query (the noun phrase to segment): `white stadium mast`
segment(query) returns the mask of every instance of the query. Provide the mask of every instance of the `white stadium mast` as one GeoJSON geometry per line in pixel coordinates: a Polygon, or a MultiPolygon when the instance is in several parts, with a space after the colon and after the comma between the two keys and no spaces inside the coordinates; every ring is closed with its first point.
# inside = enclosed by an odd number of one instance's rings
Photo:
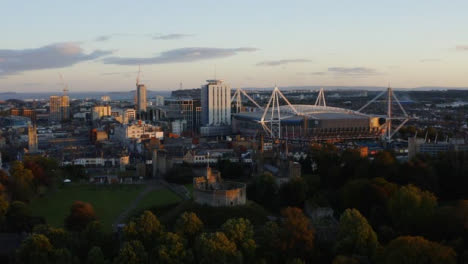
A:
{"type": "Polygon", "coordinates": [[[266,107],[265,106],[264,112],[261,118],[260,123],[266,132],[274,139],[281,139],[281,114],[279,102],[279,98],[282,98],[287,104],[292,111],[297,115],[303,115],[296,110],[296,109],[282,93],[276,85],[271,96],[266,107]],[[270,115],[269,120],[265,120],[266,116],[270,115]],[[267,126],[266,123],[270,123],[270,127],[267,126]],[[271,110],[269,109],[271,104],[271,110]],[[270,110],[270,114],[269,113],[270,110]]]}
{"type": "Polygon", "coordinates": [[[410,120],[409,116],[394,93],[392,88],[388,86],[388,88],[380,93],[370,101],[360,108],[357,112],[360,112],[373,103],[379,98],[385,94],[387,94],[387,98],[386,101],[387,105],[387,109],[385,127],[385,138],[389,143],[392,137],[398,132],[400,128],[410,120]],[[393,113],[393,99],[395,103],[396,102],[403,114],[403,116],[395,116],[393,113]],[[392,120],[397,120],[401,122],[396,128],[392,130],[392,120]]]}
{"type": "Polygon", "coordinates": [[[238,88],[231,98],[231,105],[235,99],[236,101],[236,113],[237,113],[241,112],[242,104],[242,95],[243,95],[249,100],[257,107],[261,110],[262,110],[263,112],[264,108],[260,106],[257,102],[246,93],[242,88],[238,88]]]}

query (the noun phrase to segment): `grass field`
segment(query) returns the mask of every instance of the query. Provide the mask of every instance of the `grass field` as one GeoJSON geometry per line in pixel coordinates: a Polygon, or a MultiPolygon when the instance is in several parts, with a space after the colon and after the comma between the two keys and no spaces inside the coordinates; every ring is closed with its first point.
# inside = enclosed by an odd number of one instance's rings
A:
{"type": "Polygon", "coordinates": [[[77,200],[87,202],[92,204],[98,217],[106,229],[110,230],[113,222],[120,213],[127,208],[145,186],[143,185],[102,185],[96,186],[94,185],[84,184],[82,185],[72,185],[63,187],[54,192],[48,193],[43,197],[34,200],[30,205],[33,215],[44,217],[49,225],[59,227],[63,227],[64,219],[69,213],[70,208],[73,202],[77,200]]]}
{"type": "Polygon", "coordinates": [[[186,184],[184,185],[190,193],[191,196],[193,196],[193,185],[191,182],[190,184],[186,184]]]}
{"type": "Polygon", "coordinates": [[[163,205],[174,204],[179,203],[182,199],[177,195],[171,191],[166,189],[157,189],[159,190],[154,190],[145,195],[140,202],[136,208],[133,214],[137,214],[142,212],[144,210],[154,207],[165,206],[163,205]]]}

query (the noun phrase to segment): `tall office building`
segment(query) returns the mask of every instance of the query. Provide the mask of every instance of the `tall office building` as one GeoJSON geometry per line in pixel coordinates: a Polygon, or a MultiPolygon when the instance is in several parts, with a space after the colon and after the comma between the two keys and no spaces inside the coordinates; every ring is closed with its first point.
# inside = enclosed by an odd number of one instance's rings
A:
{"type": "Polygon", "coordinates": [[[224,83],[223,80],[207,80],[207,84],[202,86],[201,91],[202,120],[203,126],[216,126],[231,125],[231,91],[230,86],[224,83]]]}
{"type": "Polygon", "coordinates": [[[49,108],[49,119],[52,121],[57,121],[68,120],[70,115],[69,106],[69,97],[64,95],[65,96],[50,96],[49,108]]]}
{"type": "Polygon", "coordinates": [[[60,121],[61,119],[61,96],[50,96],[49,109],[49,119],[52,121],[60,121]]]}
{"type": "Polygon", "coordinates": [[[38,142],[37,133],[37,129],[35,125],[29,125],[28,128],[28,150],[30,153],[34,153],[38,151],[38,142]]]}
{"type": "Polygon", "coordinates": [[[68,120],[70,117],[69,97],[65,95],[64,95],[62,96],[61,97],[61,120],[68,120]]]}
{"type": "Polygon", "coordinates": [[[147,108],[147,93],[146,88],[144,84],[137,84],[137,93],[136,108],[137,112],[141,113],[142,112],[146,112],[147,108]]]}
{"type": "Polygon", "coordinates": [[[101,117],[106,116],[111,116],[112,114],[111,107],[110,105],[106,105],[104,106],[94,106],[92,109],[92,120],[99,120],[101,117]]]}
{"type": "Polygon", "coordinates": [[[231,133],[231,91],[230,86],[226,84],[221,80],[207,80],[208,84],[201,86],[201,102],[202,114],[201,118],[202,124],[200,128],[200,134],[203,136],[216,136],[227,135],[231,133]]]}

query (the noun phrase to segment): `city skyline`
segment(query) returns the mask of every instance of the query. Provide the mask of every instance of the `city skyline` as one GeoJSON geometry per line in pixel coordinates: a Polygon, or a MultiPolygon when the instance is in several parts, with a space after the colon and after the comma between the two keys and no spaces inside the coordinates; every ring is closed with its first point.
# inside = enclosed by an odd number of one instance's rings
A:
{"type": "Polygon", "coordinates": [[[442,1],[387,1],[383,4],[370,1],[345,1],[338,3],[299,1],[291,3],[276,1],[237,2],[220,4],[214,1],[173,3],[145,1],[138,4],[113,1],[68,3],[50,1],[54,8],[42,3],[30,3],[26,6],[18,3],[6,3],[2,5],[3,12],[0,23],[6,26],[0,46],[0,92],[60,92],[62,88],[57,73],[62,73],[72,92],[91,91],[133,91],[139,64],[142,68],[141,82],[153,91],[178,89],[181,82],[184,88],[196,88],[212,77],[226,80],[233,87],[271,87],[276,83],[280,86],[385,86],[390,82],[393,87],[437,86],[442,87],[467,87],[468,36],[464,33],[467,20],[464,11],[468,6],[466,1],[451,1],[450,5],[442,1]]]}

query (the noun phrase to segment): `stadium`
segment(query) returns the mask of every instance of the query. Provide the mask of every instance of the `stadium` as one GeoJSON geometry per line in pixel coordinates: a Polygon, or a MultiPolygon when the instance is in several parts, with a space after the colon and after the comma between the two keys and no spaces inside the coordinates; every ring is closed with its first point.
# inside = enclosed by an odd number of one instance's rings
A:
{"type": "Polygon", "coordinates": [[[251,112],[243,112],[239,111],[233,115],[232,122],[233,132],[248,136],[256,136],[261,133],[268,137],[281,139],[312,140],[334,140],[357,139],[375,139],[384,135],[386,120],[385,116],[365,114],[360,112],[342,108],[326,106],[323,90],[320,93],[315,105],[294,105],[289,102],[279,90],[275,90],[272,95],[269,102],[265,108],[258,107],[257,111],[251,112]],[[286,102],[286,105],[279,105],[279,98],[286,102]]]}

